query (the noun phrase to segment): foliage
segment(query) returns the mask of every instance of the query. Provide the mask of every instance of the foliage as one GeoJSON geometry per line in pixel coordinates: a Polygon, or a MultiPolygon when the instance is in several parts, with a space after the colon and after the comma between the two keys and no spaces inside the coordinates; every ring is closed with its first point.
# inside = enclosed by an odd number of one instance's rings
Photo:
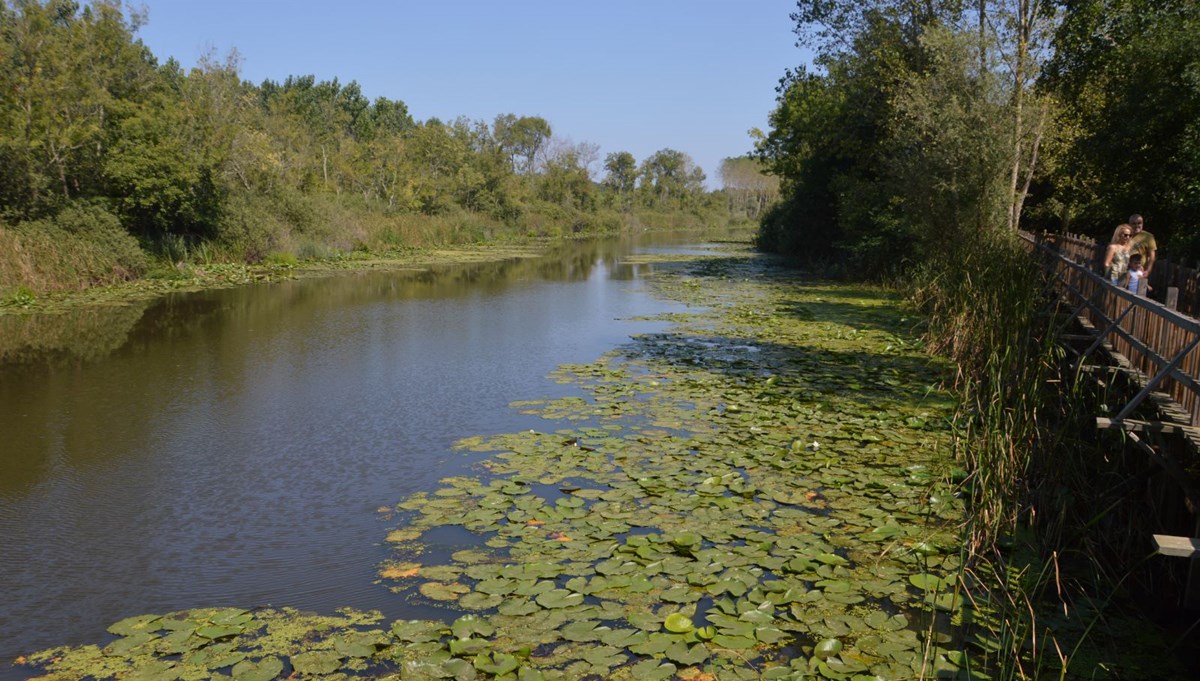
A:
{"type": "Polygon", "coordinates": [[[1159,237],[1160,247],[1179,257],[1200,257],[1200,120],[1200,46],[1194,38],[1200,30],[1200,6],[1188,1],[1108,3],[1092,1],[1070,3],[1055,42],[1056,51],[1045,79],[1064,105],[1058,121],[1067,138],[1060,148],[1049,187],[1051,195],[1046,218],[1098,236],[1134,212],[1147,216],[1147,227],[1159,237]]]}
{"type": "MultiPolygon", "coordinates": [[[[0,164],[0,217],[15,228],[25,221],[48,220],[76,205],[104,205],[128,232],[173,262],[196,254],[255,263],[280,251],[300,258],[352,249],[458,242],[501,234],[587,233],[624,222],[606,211],[640,208],[703,215],[719,223],[703,185],[704,173],[683,153],[664,149],[639,164],[626,152],[617,155],[606,182],[598,185],[592,171],[599,150],[593,145],[554,138],[550,122],[538,116],[498,115],[491,124],[467,119],[414,121],[403,101],[380,96],[369,101],[357,83],[298,75],[254,85],[241,79],[236,51],[221,59],[210,53],[188,72],[171,59],[160,65],[135,35],[145,18],[118,0],[5,0],[0,6],[0,164]]],[[[55,277],[24,281],[33,290],[47,290],[105,279],[95,274],[60,272],[55,277]]],[[[0,251],[0,269],[10,277],[24,276],[13,251],[0,251]]],[[[26,231],[45,235],[44,225],[26,231]]]]}

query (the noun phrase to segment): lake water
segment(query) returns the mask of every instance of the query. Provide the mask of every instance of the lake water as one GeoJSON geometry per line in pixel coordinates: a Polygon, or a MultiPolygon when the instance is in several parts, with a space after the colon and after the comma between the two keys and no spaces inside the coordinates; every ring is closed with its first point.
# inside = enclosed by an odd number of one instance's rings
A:
{"type": "Polygon", "coordinates": [[[53,645],[103,641],[105,626],[128,615],[210,606],[288,606],[328,613],[341,606],[381,610],[389,617],[422,616],[375,581],[378,563],[390,555],[382,540],[394,525],[377,510],[466,469],[476,459],[451,448],[458,437],[555,426],[516,412],[509,402],[573,394],[545,377],[560,363],[591,361],[637,333],[660,331],[664,324],[630,319],[680,309],[648,294],[643,280],[651,267],[621,264],[631,251],[692,252],[698,247],[660,236],[565,245],[545,257],[419,272],[359,273],[175,296],[123,307],[91,308],[68,315],[0,318],[0,661],[0,678],[21,678],[7,664],[13,657],[53,645]]]}

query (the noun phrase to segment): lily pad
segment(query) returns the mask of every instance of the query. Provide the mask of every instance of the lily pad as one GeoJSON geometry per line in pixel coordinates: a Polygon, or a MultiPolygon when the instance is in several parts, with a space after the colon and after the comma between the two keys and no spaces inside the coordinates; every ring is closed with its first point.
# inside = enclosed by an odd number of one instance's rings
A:
{"type": "Polygon", "coordinates": [[[330,674],[338,670],[341,666],[341,656],[334,651],[312,651],[294,655],[290,661],[297,672],[315,675],[330,674]]]}
{"type": "Polygon", "coordinates": [[[279,676],[283,670],[283,664],[279,658],[272,656],[253,661],[244,659],[233,667],[232,674],[234,681],[271,681],[279,676]]]}
{"type": "Polygon", "coordinates": [[[668,615],[664,623],[664,627],[669,631],[675,633],[686,633],[691,632],[695,628],[693,622],[690,617],[681,613],[676,613],[668,615]]]}
{"type": "Polygon", "coordinates": [[[584,595],[563,589],[554,589],[538,595],[535,600],[538,604],[544,608],[551,609],[564,608],[582,604],[584,599],[584,595]]]}

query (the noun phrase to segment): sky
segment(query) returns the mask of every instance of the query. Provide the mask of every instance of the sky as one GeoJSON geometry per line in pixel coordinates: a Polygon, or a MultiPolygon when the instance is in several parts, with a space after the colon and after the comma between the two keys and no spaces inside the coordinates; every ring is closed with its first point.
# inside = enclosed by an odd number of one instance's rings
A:
{"type": "Polygon", "coordinates": [[[502,113],[545,117],[557,139],[599,145],[599,161],[592,169],[602,174],[602,159],[609,153],[628,150],[640,162],[662,148],[686,152],[706,172],[709,188],[718,188],[721,159],[751,151],[750,128],[768,129],[767,118],[775,103],[775,87],[786,70],[809,62],[810,54],[796,46],[789,15],[796,0],[324,0],[142,0],[148,22],[136,33],[162,63],[171,56],[189,69],[205,54],[223,60],[234,49],[240,57],[242,78],[256,84],[293,75],[314,75],[319,80],[357,81],[366,97],[402,100],[418,122],[436,117],[447,122],[461,116],[490,123],[502,113]]]}

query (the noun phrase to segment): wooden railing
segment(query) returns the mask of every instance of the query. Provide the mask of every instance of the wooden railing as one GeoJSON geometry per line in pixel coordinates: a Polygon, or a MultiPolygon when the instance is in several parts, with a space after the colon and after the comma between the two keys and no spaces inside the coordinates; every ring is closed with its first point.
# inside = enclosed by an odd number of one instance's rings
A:
{"type": "MultiPolygon", "coordinates": [[[[1200,260],[1192,267],[1169,257],[1158,257],[1152,270],[1149,282],[1153,297],[1168,306],[1190,316],[1200,317],[1200,260]]],[[[1057,253],[1077,263],[1088,267],[1098,274],[1103,274],[1102,264],[1107,245],[1084,235],[1044,233],[1036,236],[1041,242],[1055,249],[1057,253]]]]}
{"type": "Polygon", "coordinates": [[[1094,344],[1081,355],[1088,356],[1106,342],[1130,363],[1127,368],[1141,374],[1141,391],[1110,420],[1118,423],[1127,418],[1153,392],[1166,392],[1191,416],[1191,425],[1200,424],[1200,383],[1194,377],[1200,376],[1200,321],[1156,301],[1133,293],[1112,284],[1098,273],[1096,251],[1102,248],[1093,242],[1069,235],[1036,235],[1022,232],[1021,237],[1042,260],[1044,267],[1055,276],[1060,298],[1069,306],[1071,319],[1077,318],[1096,332],[1094,344]]]}

